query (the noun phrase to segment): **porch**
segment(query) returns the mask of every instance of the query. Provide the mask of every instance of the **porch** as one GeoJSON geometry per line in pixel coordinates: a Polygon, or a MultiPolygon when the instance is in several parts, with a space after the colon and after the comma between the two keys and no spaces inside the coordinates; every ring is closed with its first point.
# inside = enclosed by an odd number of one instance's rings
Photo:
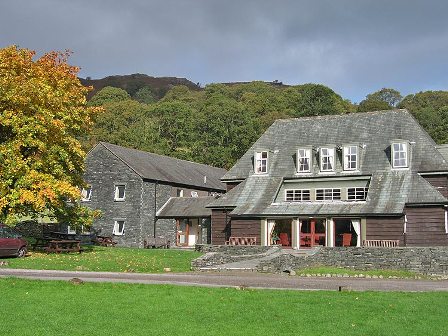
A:
{"type": "Polygon", "coordinates": [[[283,218],[261,219],[261,245],[266,246],[281,246],[282,248],[303,249],[311,248],[320,246],[331,247],[338,247],[361,246],[362,241],[365,240],[365,233],[366,221],[362,218],[330,218],[309,217],[305,218],[283,218]]]}

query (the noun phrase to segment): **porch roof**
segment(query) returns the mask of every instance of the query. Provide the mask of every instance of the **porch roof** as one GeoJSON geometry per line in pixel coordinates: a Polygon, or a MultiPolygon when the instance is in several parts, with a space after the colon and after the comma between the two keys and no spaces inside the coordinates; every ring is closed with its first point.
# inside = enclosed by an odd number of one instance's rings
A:
{"type": "Polygon", "coordinates": [[[206,197],[171,197],[157,212],[156,216],[159,218],[205,218],[211,216],[211,209],[205,208],[211,201],[215,199],[213,196],[208,196],[206,197]]]}

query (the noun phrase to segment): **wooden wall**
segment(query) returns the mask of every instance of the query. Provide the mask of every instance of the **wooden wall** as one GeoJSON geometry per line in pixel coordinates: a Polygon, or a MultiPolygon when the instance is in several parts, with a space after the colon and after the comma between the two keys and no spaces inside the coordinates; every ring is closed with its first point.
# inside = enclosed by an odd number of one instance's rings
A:
{"type": "Polygon", "coordinates": [[[426,178],[424,179],[427,181],[440,192],[443,196],[448,198],[448,179],[447,175],[438,175],[426,176],[428,175],[422,177],[426,178]]]}
{"type": "Polygon", "coordinates": [[[430,207],[406,207],[405,211],[407,219],[407,223],[406,246],[444,246],[448,245],[448,236],[445,232],[445,210],[443,206],[434,206],[430,207]]]}
{"type": "Polygon", "coordinates": [[[403,234],[404,226],[404,216],[399,217],[368,217],[366,221],[366,240],[400,240],[400,246],[404,246],[404,238],[403,234]]]}
{"type": "Polygon", "coordinates": [[[227,210],[212,209],[211,222],[211,243],[215,245],[224,245],[226,240],[226,217],[227,217],[227,220],[230,220],[230,217],[226,215],[227,210]]]}
{"type": "Polygon", "coordinates": [[[232,218],[231,223],[231,235],[238,237],[257,237],[257,245],[261,245],[261,222],[260,218],[237,218],[239,219],[232,218]]]}

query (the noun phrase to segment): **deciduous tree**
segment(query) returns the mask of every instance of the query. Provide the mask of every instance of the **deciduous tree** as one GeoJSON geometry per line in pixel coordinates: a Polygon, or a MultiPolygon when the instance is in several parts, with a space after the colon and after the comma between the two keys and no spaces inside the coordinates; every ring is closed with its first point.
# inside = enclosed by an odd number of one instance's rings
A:
{"type": "Polygon", "coordinates": [[[87,132],[92,123],[92,118],[100,109],[86,107],[86,94],[88,89],[82,86],[77,77],[78,68],[67,64],[68,52],[50,52],[34,61],[35,52],[27,49],[20,49],[14,45],[0,50],[0,221],[13,224],[23,216],[35,217],[43,213],[61,217],[69,213],[75,222],[78,215],[86,220],[92,220],[92,213],[79,206],[80,189],[84,183],[82,178],[85,154],[77,137],[87,132]]]}

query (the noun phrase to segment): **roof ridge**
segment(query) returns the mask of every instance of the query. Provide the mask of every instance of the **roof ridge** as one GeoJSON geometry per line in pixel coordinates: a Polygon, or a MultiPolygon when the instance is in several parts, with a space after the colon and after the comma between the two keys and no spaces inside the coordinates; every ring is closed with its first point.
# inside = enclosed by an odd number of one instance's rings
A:
{"type": "Polygon", "coordinates": [[[410,114],[408,110],[406,109],[391,109],[387,110],[382,110],[363,112],[351,112],[340,114],[332,114],[324,115],[308,116],[298,117],[278,119],[274,122],[274,124],[280,122],[286,122],[296,120],[304,121],[302,120],[324,119],[333,118],[350,117],[367,115],[376,114],[381,114],[397,112],[404,112],[408,114],[410,114]]]}
{"type": "Polygon", "coordinates": [[[172,160],[191,163],[197,165],[218,169],[226,171],[226,169],[202,163],[177,158],[166,155],[159,154],[138,149],[127,147],[122,146],[102,141],[98,142],[102,144],[107,148],[112,151],[111,149],[106,146],[110,145],[118,147],[119,147],[125,150],[141,152],[141,153],[153,155],[160,157],[165,158],[172,160]]]}

